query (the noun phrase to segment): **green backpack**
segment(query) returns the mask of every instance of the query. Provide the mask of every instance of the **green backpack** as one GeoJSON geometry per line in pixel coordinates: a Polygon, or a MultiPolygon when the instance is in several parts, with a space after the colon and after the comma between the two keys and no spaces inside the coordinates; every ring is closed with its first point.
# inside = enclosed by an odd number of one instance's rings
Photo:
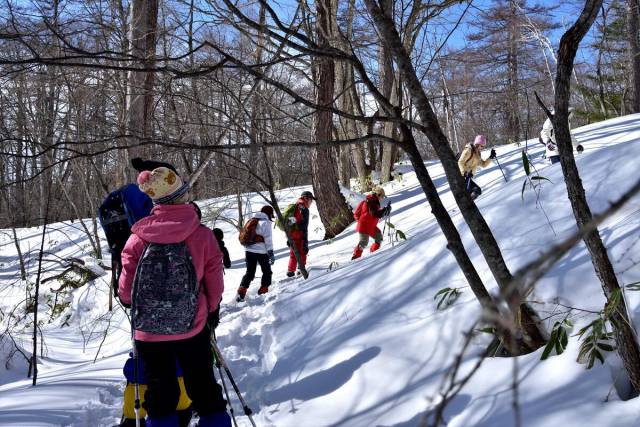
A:
{"type": "Polygon", "coordinates": [[[282,213],[283,221],[281,222],[278,218],[276,221],[276,225],[280,230],[285,231],[285,227],[284,224],[290,224],[290,229],[295,229],[297,225],[294,219],[292,222],[292,218],[294,218],[295,212],[297,206],[295,203],[288,205],[282,213]]]}

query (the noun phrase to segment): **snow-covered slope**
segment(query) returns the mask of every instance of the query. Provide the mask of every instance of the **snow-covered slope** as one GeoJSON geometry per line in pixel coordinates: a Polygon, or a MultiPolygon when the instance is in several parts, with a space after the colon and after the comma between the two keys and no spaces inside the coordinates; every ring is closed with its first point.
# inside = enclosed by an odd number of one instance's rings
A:
{"type": "MultiPolygon", "coordinates": [[[[479,308],[448,250],[411,168],[402,165],[403,177],[385,186],[393,207],[392,222],[408,239],[391,243],[387,236],[380,251],[349,262],[357,238],[353,226],[332,241],[322,242],[323,229],[316,214],[310,227],[309,279],[283,281],[288,253],[282,233],[275,231],[276,259],[273,290],[264,297],[255,295],[260,281],[255,279],[246,303],[236,304],[233,297],[244,271],[243,252],[231,225],[218,221],[215,225],[224,229],[233,264],[225,276],[226,288],[217,339],[260,426],[416,426],[436,404],[443,379],[479,315],[479,308]],[[462,287],[461,297],[447,310],[436,310],[433,296],[444,287],[462,287]]],[[[53,425],[102,426],[113,424],[119,417],[122,389],[121,368],[129,350],[127,319],[121,309],[105,314],[109,276],[104,276],[72,293],[73,300],[66,314],[43,326],[46,348],[36,388],[22,377],[26,366],[16,357],[14,366],[0,377],[0,425],[27,426],[53,425]]],[[[519,404],[524,426],[635,426],[640,424],[640,400],[619,401],[611,386],[620,366],[615,354],[589,371],[575,362],[580,342],[572,336],[566,353],[540,362],[541,351],[516,359],[488,359],[447,408],[444,415],[450,426],[514,426],[512,382],[515,371],[519,382],[519,404]]],[[[524,176],[520,146],[501,146],[496,149],[507,183],[497,165],[480,172],[477,181],[485,193],[476,201],[495,235],[512,272],[576,229],[559,165],[549,166],[542,157],[542,146],[530,140],[529,153],[540,175],[547,178],[538,197],[528,188],[520,198],[524,176]]],[[[579,128],[574,132],[586,151],[576,158],[593,212],[601,211],[634,183],[638,175],[635,159],[640,158],[640,116],[635,115],[579,128]]],[[[554,303],[590,310],[601,310],[604,300],[584,246],[580,244],[559,262],[540,282],[530,300],[550,324],[566,316],[568,309],[554,303]]],[[[635,198],[600,228],[622,284],[640,281],[639,197],[635,198]]],[[[0,234],[0,304],[6,325],[9,311],[24,298],[24,289],[17,279],[16,251],[9,231],[0,234]]],[[[429,162],[429,170],[477,268],[490,290],[496,290],[492,277],[455,206],[438,162],[429,162]]],[[[77,223],[54,224],[47,238],[48,251],[60,257],[88,257],[89,247],[77,223]]],[[[22,251],[31,250],[30,272],[34,272],[41,228],[18,230],[22,251]]],[[[472,369],[489,336],[476,338],[462,359],[459,378],[472,369]]],[[[228,216],[235,212],[228,199],[203,201],[205,215],[226,205],[228,216]]],[[[626,292],[632,317],[640,316],[640,293],[626,292]]],[[[593,320],[593,313],[573,311],[576,329],[593,320]]],[[[282,206],[294,199],[302,187],[281,192],[282,206]]],[[[28,348],[28,337],[17,333],[14,338],[28,348]]],[[[257,195],[251,199],[255,211],[262,205],[257,195]]],[[[241,426],[249,422],[240,416],[241,426]]],[[[235,399],[236,414],[241,412],[235,399]]]]}

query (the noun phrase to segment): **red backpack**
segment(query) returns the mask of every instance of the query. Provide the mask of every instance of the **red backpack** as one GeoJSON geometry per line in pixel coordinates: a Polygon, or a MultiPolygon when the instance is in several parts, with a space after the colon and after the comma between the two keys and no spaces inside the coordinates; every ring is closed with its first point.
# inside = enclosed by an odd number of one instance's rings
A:
{"type": "Polygon", "coordinates": [[[256,233],[256,229],[259,222],[259,218],[253,218],[246,222],[240,231],[239,236],[239,241],[243,246],[247,246],[255,244],[255,243],[264,242],[264,237],[256,233]]]}

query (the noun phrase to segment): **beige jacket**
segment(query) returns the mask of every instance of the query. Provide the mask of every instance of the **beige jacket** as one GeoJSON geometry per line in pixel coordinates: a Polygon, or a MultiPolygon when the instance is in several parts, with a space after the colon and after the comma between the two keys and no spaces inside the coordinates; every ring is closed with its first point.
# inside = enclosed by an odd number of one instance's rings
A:
{"type": "Polygon", "coordinates": [[[491,164],[491,159],[489,158],[485,160],[482,159],[481,154],[479,150],[473,148],[471,144],[467,144],[462,152],[458,161],[458,164],[461,174],[470,173],[475,176],[477,168],[482,168],[486,167],[491,164]]]}

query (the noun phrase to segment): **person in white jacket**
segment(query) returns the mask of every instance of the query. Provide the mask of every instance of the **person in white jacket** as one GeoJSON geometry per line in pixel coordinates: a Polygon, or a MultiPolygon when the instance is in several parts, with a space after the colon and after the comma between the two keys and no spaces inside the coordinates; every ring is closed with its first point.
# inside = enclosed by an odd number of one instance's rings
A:
{"type": "MultiPolygon", "coordinates": [[[[559,163],[560,157],[557,148],[555,134],[551,120],[547,118],[540,133],[540,141],[546,148],[546,157],[550,160],[551,164],[559,163]]],[[[577,151],[582,153],[583,148],[579,143],[578,145],[575,137],[571,133],[571,140],[577,151]]],[[[573,115],[573,108],[569,108],[569,127],[571,130],[571,122],[573,115]]]]}
{"type": "Polygon", "coordinates": [[[267,293],[272,281],[272,275],[271,266],[275,261],[272,238],[272,221],[274,217],[274,212],[272,206],[266,205],[261,208],[261,211],[255,214],[252,218],[257,220],[255,227],[256,242],[245,246],[246,272],[242,279],[237,292],[237,296],[236,300],[239,302],[243,301],[251,282],[255,277],[257,266],[259,264],[262,271],[261,286],[258,291],[258,294],[262,294],[267,293]]]}

